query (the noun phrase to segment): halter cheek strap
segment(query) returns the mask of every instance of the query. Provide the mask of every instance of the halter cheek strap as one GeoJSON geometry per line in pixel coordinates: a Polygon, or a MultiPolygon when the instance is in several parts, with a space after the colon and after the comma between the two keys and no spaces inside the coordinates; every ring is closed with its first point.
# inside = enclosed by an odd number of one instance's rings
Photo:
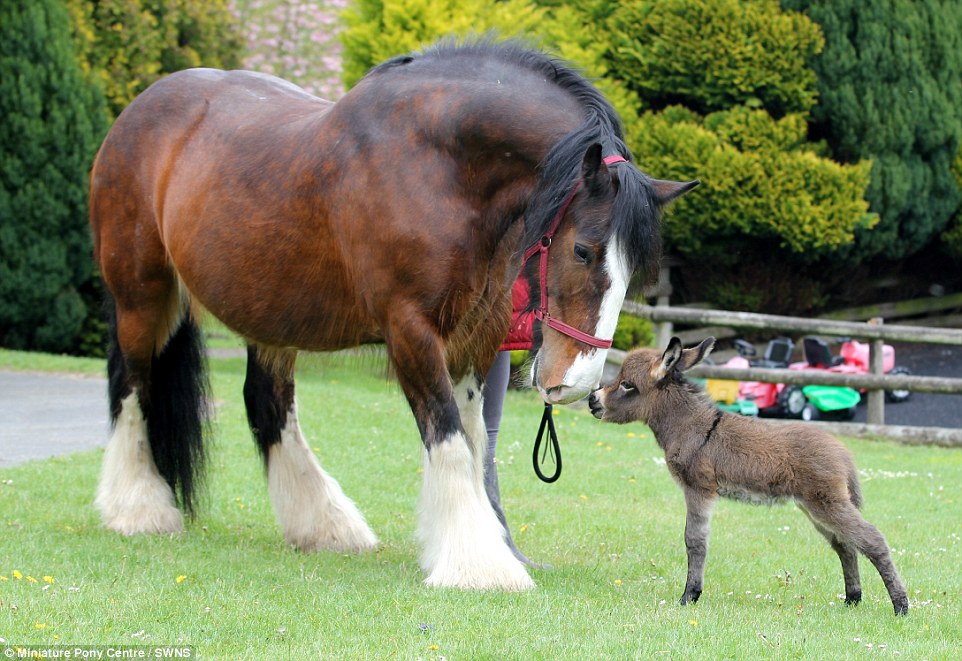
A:
{"type": "MultiPolygon", "coordinates": [[[[550,316],[548,309],[547,282],[548,253],[553,236],[573,199],[583,182],[579,179],[559,209],[547,231],[538,243],[530,247],[524,254],[525,263],[536,253],[540,253],[539,279],[540,283],[540,307],[534,310],[534,316],[551,328],[578,341],[593,347],[607,349],[611,347],[612,339],[603,339],[583,332],[550,316]]],[[[623,156],[615,155],[603,158],[604,164],[609,165],[627,161],[623,156]]]]}

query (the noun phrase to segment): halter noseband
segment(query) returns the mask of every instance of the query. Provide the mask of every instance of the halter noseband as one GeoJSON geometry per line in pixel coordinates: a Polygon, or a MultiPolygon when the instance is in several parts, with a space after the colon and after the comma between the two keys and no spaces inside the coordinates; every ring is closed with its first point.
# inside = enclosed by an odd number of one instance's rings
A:
{"type": "MultiPolygon", "coordinates": [[[[525,263],[536,253],[540,252],[540,307],[534,310],[534,316],[553,329],[576,340],[593,347],[607,349],[612,346],[612,339],[603,339],[583,332],[550,316],[548,309],[547,281],[548,252],[554,234],[574,197],[583,182],[579,179],[559,209],[548,230],[538,243],[530,247],[524,254],[525,263]]],[[[615,155],[603,158],[604,164],[609,165],[627,161],[623,156],[615,155]]]]}

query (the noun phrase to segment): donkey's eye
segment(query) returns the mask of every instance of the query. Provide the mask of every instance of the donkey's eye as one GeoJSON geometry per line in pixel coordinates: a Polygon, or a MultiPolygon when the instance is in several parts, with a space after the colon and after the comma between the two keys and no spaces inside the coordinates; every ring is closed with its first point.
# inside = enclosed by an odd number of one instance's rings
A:
{"type": "Polygon", "coordinates": [[[626,392],[633,392],[637,390],[635,386],[631,383],[627,381],[621,381],[620,385],[620,389],[626,392]]]}
{"type": "Polygon", "coordinates": [[[574,249],[574,255],[577,261],[586,265],[590,263],[592,256],[590,248],[581,244],[575,244],[574,249]]]}

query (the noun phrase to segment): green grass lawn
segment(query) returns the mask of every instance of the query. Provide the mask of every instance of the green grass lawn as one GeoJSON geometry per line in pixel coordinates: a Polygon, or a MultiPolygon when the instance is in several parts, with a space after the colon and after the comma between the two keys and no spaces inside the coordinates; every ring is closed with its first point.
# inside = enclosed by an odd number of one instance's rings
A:
{"type": "MultiPolygon", "coordinates": [[[[246,425],[242,402],[243,360],[212,360],[217,415],[212,432],[208,485],[201,513],[182,536],[124,538],[102,529],[92,504],[102,450],[0,469],[0,639],[16,645],[191,645],[195,656],[207,658],[597,659],[858,658],[954,659],[962,657],[962,451],[846,439],[862,472],[866,517],[886,535],[911,597],[910,615],[897,619],[875,568],[862,560],[864,601],[856,608],[845,607],[839,560],[797,509],[753,507],[723,501],[717,509],[702,599],[691,608],[677,605],[685,580],[684,504],[646,427],[603,425],[578,406],[558,411],[556,419],[564,457],[564,474],[553,486],[538,482],[529,462],[542,405],[532,392],[509,392],[498,455],[504,500],[514,536],[523,551],[554,568],[531,571],[539,588],[519,595],[424,588],[413,537],[415,504],[420,482],[420,440],[399,387],[386,380],[376,358],[308,358],[300,366],[298,392],[300,421],[322,464],[354,498],[383,543],[379,551],[365,555],[303,554],[285,547],[268,500],[263,469],[246,425]]],[[[90,371],[102,363],[0,352],[0,368],[90,371]]]]}

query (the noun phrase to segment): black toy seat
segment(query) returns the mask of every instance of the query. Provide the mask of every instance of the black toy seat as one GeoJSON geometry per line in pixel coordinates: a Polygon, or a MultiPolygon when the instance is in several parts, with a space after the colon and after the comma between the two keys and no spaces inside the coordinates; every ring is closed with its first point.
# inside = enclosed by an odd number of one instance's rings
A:
{"type": "Polygon", "coordinates": [[[794,349],[794,343],[789,337],[777,337],[768,342],[763,359],[751,361],[750,364],[755,367],[769,368],[774,369],[787,367],[791,359],[794,349]]]}
{"type": "Polygon", "coordinates": [[[813,367],[827,368],[838,365],[844,362],[844,358],[832,354],[827,343],[819,338],[813,337],[806,337],[803,341],[803,351],[806,362],[813,367]]]}

